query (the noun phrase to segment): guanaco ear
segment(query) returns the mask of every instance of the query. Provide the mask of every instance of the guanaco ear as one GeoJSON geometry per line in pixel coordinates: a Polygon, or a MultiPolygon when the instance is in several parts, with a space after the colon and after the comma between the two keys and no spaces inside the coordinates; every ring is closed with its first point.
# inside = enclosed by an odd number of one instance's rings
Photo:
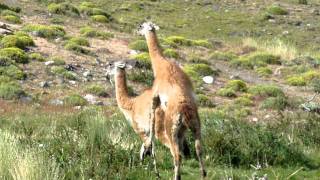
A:
{"type": "Polygon", "coordinates": [[[126,67],[126,63],[124,62],[116,62],[114,63],[115,67],[123,69],[126,67]]]}

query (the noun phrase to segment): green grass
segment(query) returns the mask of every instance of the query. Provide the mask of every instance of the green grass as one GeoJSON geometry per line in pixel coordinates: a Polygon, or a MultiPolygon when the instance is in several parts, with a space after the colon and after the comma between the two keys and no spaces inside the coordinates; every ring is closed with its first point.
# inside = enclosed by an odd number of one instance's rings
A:
{"type": "Polygon", "coordinates": [[[197,94],[197,101],[200,106],[205,107],[213,107],[215,106],[211,99],[210,98],[210,97],[204,94],[197,94]]]}
{"type": "Polygon", "coordinates": [[[237,95],[236,96],[236,91],[231,88],[222,88],[217,91],[217,95],[225,97],[236,97],[237,95]]]}
{"type": "Polygon", "coordinates": [[[151,62],[149,54],[146,52],[141,53],[136,55],[133,55],[131,58],[138,61],[138,64],[136,66],[139,68],[151,69],[151,62]]]}
{"type": "Polygon", "coordinates": [[[247,85],[244,81],[240,80],[231,80],[227,82],[225,86],[225,88],[229,88],[235,91],[246,92],[247,90],[247,85]]]}
{"type": "Polygon", "coordinates": [[[256,96],[265,97],[273,97],[284,96],[284,92],[278,87],[275,85],[257,85],[249,87],[248,92],[256,96]]]}
{"type": "Polygon", "coordinates": [[[85,92],[93,94],[97,96],[106,97],[108,96],[108,93],[106,92],[106,88],[102,86],[97,84],[93,84],[93,85],[88,86],[85,91],[85,92]]]}
{"type": "Polygon", "coordinates": [[[139,51],[148,52],[148,48],[147,44],[145,40],[138,40],[134,41],[129,44],[129,48],[135,50],[139,51]]]}
{"type": "Polygon", "coordinates": [[[37,36],[49,39],[53,39],[59,37],[63,37],[66,33],[63,27],[61,26],[56,25],[52,25],[46,26],[48,25],[42,25],[30,24],[25,26],[24,26],[23,30],[27,32],[29,32],[34,34],[37,36]]]}
{"type": "Polygon", "coordinates": [[[271,69],[267,67],[260,67],[256,69],[255,68],[256,73],[261,77],[269,77],[273,73],[271,69]]]}
{"type": "Polygon", "coordinates": [[[233,53],[229,52],[221,52],[217,51],[219,52],[215,52],[210,55],[210,60],[217,60],[226,61],[230,61],[238,57],[233,53]]]}
{"type": "Polygon", "coordinates": [[[163,52],[164,56],[171,58],[175,58],[175,59],[179,58],[179,54],[176,50],[169,48],[167,50],[166,48],[163,52]]]}
{"type": "Polygon", "coordinates": [[[20,80],[24,80],[26,78],[26,74],[23,71],[23,70],[18,67],[14,65],[10,65],[8,66],[0,66],[0,75],[4,75],[14,79],[20,80]]]}
{"type": "Polygon", "coordinates": [[[268,53],[264,53],[256,52],[255,53],[243,56],[237,59],[235,59],[232,61],[230,62],[235,66],[240,66],[248,69],[252,69],[256,67],[264,67],[268,65],[269,64],[281,64],[280,57],[281,56],[276,56],[272,54],[268,53]]]}
{"type": "Polygon", "coordinates": [[[68,71],[63,67],[59,66],[52,66],[51,69],[51,71],[54,75],[61,76],[67,79],[72,80],[77,80],[77,76],[74,72],[68,71]]]}
{"type": "Polygon", "coordinates": [[[34,60],[37,61],[42,62],[46,61],[45,57],[44,57],[39,53],[31,53],[30,55],[29,53],[29,58],[30,60],[34,60]]]}
{"type": "Polygon", "coordinates": [[[84,106],[88,104],[88,102],[81,96],[77,94],[74,94],[70,95],[64,98],[64,100],[63,100],[65,105],[72,106],[84,106]]]}
{"type": "Polygon", "coordinates": [[[16,82],[11,80],[8,78],[4,76],[0,76],[0,98],[2,99],[9,100],[13,100],[18,99],[22,96],[26,94],[25,93],[22,89],[20,85],[16,82]]]}

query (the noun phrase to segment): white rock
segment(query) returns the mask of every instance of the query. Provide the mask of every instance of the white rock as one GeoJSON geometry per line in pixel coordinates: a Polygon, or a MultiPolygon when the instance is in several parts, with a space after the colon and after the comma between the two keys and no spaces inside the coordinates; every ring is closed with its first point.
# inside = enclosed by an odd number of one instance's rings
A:
{"type": "Polygon", "coordinates": [[[254,122],[257,122],[258,120],[259,119],[255,117],[251,120],[254,122]]]}
{"type": "Polygon", "coordinates": [[[50,99],[49,104],[53,105],[57,105],[55,106],[59,105],[63,105],[63,101],[58,99],[52,99],[54,100],[51,100],[50,99]]]}
{"type": "Polygon", "coordinates": [[[214,78],[211,76],[205,76],[204,78],[203,76],[203,81],[207,84],[212,84],[214,82],[214,78]]]}
{"type": "Polygon", "coordinates": [[[138,51],[134,50],[130,50],[129,54],[131,55],[135,55],[138,54],[138,51]]]}
{"type": "Polygon", "coordinates": [[[45,64],[47,66],[54,64],[54,61],[50,60],[51,61],[46,61],[45,64]]]}
{"type": "Polygon", "coordinates": [[[69,81],[70,84],[75,85],[76,83],[76,81],[69,81]]]}
{"type": "Polygon", "coordinates": [[[84,100],[85,99],[91,104],[95,104],[97,101],[97,97],[91,94],[87,94],[84,96],[84,100]]]}
{"type": "Polygon", "coordinates": [[[92,76],[91,72],[89,71],[85,71],[83,74],[84,77],[87,77],[92,76]]]}

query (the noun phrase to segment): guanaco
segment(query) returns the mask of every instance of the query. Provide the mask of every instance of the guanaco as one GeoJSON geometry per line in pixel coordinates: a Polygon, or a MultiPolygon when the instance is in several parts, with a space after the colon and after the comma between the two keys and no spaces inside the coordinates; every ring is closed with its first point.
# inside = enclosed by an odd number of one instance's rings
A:
{"type": "MultiPolygon", "coordinates": [[[[187,129],[190,129],[195,139],[195,147],[202,177],[207,176],[201,156],[202,155],[201,148],[201,125],[192,84],[188,76],[183,71],[176,62],[167,59],[163,56],[162,51],[159,45],[156,33],[156,31],[160,28],[151,22],[145,22],[139,28],[138,33],[145,36],[151,60],[153,73],[155,77],[152,88],[153,97],[159,97],[160,101],[160,106],[164,112],[164,133],[169,142],[169,147],[174,160],[174,179],[176,180],[181,179],[180,171],[181,159],[181,154],[183,147],[183,142],[185,138],[185,133],[187,129]]],[[[152,112],[156,112],[154,108],[152,112]]]]}

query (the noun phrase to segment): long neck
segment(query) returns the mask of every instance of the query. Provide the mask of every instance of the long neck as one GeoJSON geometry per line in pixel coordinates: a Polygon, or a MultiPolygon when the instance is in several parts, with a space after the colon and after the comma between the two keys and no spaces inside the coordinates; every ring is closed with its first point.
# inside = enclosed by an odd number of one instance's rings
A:
{"type": "Polygon", "coordinates": [[[149,53],[151,59],[152,67],[155,74],[157,71],[157,65],[162,63],[158,61],[163,61],[164,59],[162,53],[162,51],[159,45],[156,33],[154,32],[156,31],[150,31],[145,35],[147,44],[148,45],[149,53]]]}
{"type": "Polygon", "coordinates": [[[128,90],[127,86],[126,79],[125,71],[123,70],[118,70],[115,76],[116,98],[117,102],[119,107],[127,110],[131,110],[133,106],[133,102],[131,98],[130,98],[128,94],[128,90]]]}

